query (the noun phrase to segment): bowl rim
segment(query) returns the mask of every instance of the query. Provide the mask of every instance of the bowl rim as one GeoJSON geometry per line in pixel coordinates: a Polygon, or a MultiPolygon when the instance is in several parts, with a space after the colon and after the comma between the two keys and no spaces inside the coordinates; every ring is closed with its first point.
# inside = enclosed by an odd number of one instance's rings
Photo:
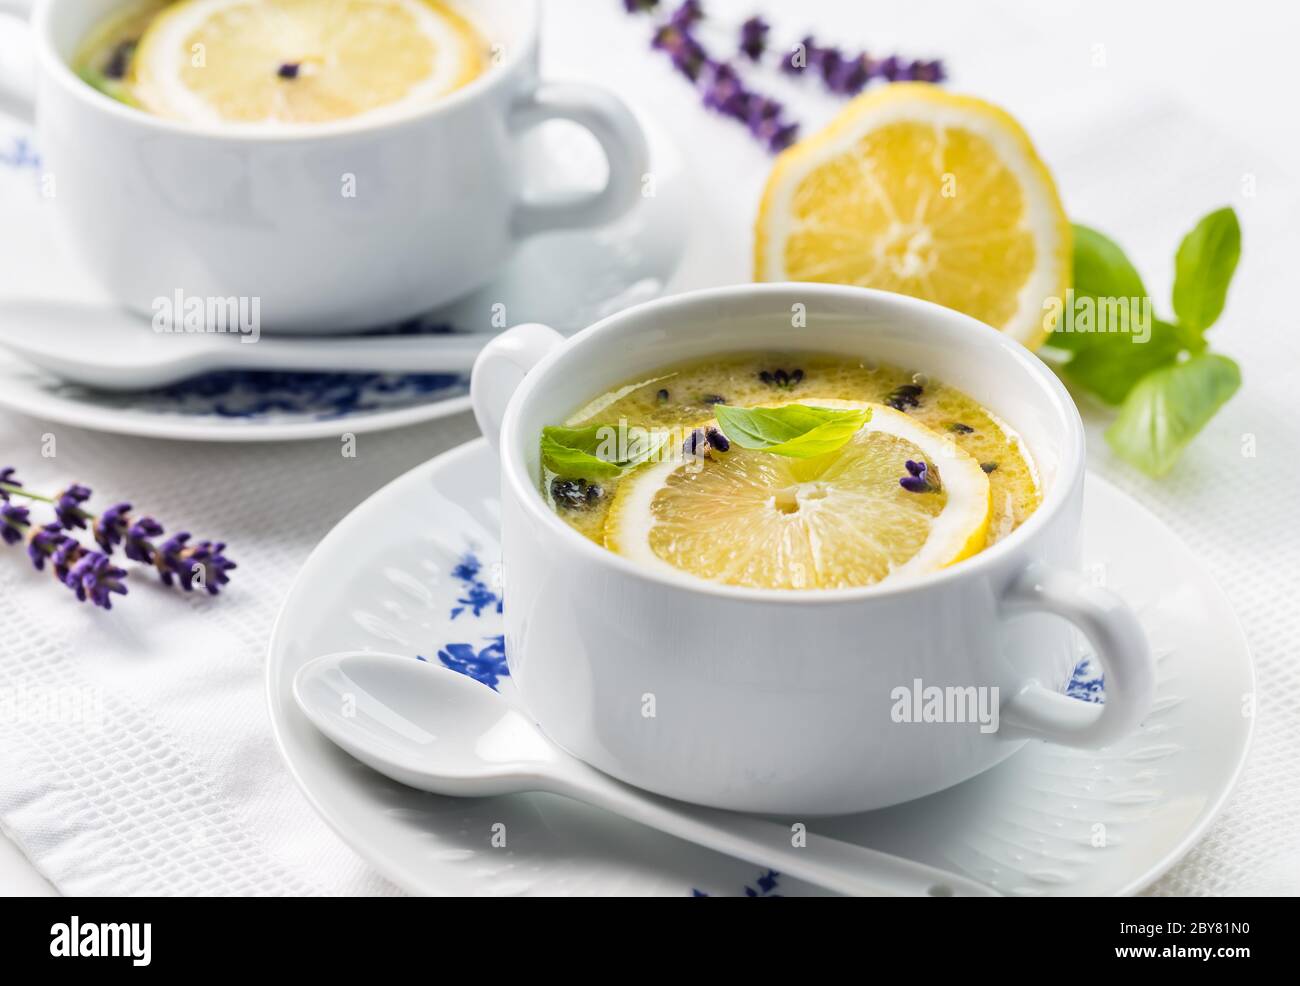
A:
{"type": "Polygon", "coordinates": [[[1014,340],[971,317],[933,303],[900,294],[861,287],[799,282],[770,282],[702,289],[653,300],[608,316],[562,342],[532,368],[509,400],[503,419],[499,452],[503,481],[530,519],[557,540],[557,548],[575,552],[594,565],[608,566],[634,581],[677,591],[700,593],[733,600],[781,605],[819,605],[883,599],[923,592],[964,579],[976,579],[1010,563],[1053,522],[1081,486],[1085,459],[1085,436],[1078,410],[1061,381],[1038,357],[1014,340]],[[922,576],[861,587],[808,590],[787,590],[724,585],[684,573],[677,574],[638,564],[590,541],[560,519],[545,503],[539,490],[529,479],[524,454],[521,409],[561,363],[576,358],[601,335],[650,320],[671,325],[674,312],[707,306],[718,307],[758,296],[810,302],[818,298],[860,303],[864,306],[893,308],[914,320],[947,321],[984,340],[981,344],[1018,367],[1029,381],[1037,385],[1064,426],[1064,434],[1056,476],[1035,512],[1004,539],[961,562],[922,576]]]}
{"type": "Polygon", "coordinates": [[[144,130],[181,137],[253,145],[301,144],[373,135],[438,118],[506,83],[537,51],[539,40],[539,0],[512,0],[519,4],[518,17],[512,10],[511,23],[519,33],[518,41],[509,47],[501,61],[461,87],[425,105],[390,114],[366,114],[327,123],[294,126],[278,129],[256,124],[201,124],[158,116],[115,100],[80,78],[57,50],[51,33],[55,7],[78,6],[70,0],[37,0],[30,19],[38,63],[42,72],[70,98],[99,113],[144,130]]]}

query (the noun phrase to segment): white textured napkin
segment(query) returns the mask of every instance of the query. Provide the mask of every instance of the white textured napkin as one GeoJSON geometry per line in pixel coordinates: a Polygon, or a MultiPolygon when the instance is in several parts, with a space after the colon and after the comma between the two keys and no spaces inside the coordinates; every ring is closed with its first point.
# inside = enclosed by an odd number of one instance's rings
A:
{"type": "MultiPolygon", "coordinates": [[[[0,418],[0,465],[13,463],[32,488],[55,489],[73,479],[94,486],[98,504],[129,498],[168,525],[226,541],[239,565],[228,592],[217,598],[181,595],[134,575],[131,594],[108,614],[78,604],[9,548],[0,548],[0,688],[89,697],[87,722],[0,719],[0,826],[60,890],[85,894],[395,893],[315,815],[286,772],[271,739],[263,694],[264,651],[271,623],[289,582],[316,541],[363,497],[422,460],[475,434],[467,418],[359,439],[357,458],[342,458],[337,441],[243,447],[160,442],[104,435],[5,413],[0,418]],[[55,436],[57,457],[42,458],[44,435],[55,436]]],[[[1256,748],[1240,788],[1208,836],[1151,891],[1164,894],[1297,893],[1300,889],[1300,668],[1295,641],[1300,633],[1300,528],[1294,516],[1300,464],[1295,394],[1300,393],[1300,337],[1288,296],[1300,243],[1295,182],[1281,168],[1122,68],[1096,73],[1086,39],[1070,42],[1021,11],[990,32],[973,5],[951,5],[940,18],[923,9],[849,13],[845,4],[804,3],[798,24],[776,15],[779,35],[799,36],[813,23],[829,41],[883,41],[922,56],[945,55],[961,88],[999,100],[1024,121],[1055,173],[1072,216],[1108,230],[1129,250],[1165,312],[1176,242],[1201,213],[1226,202],[1236,206],[1244,225],[1244,258],[1213,344],[1241,362],[1246,384],[1166,480],[1154,483],[1113,460],[1100,437],[1104,417],[1088,410],[1091,466],[1153,509],[1197,550],[1218,575],[1244,624],[1258,663],[1260,710],[1256,748]],[[1243,196],[1246,175],[1255,175],[1255,197],[1243,196]],[[1243,456],[1250,435],[1258,454],[1243,456]]],[[[646,45],[647,23],[626,18],[619,0],[570,0],[548,6],[544,62],[548,75],[600,79],[656,114],[680,143],[698,177],[697,230],[677,287],[741,281],[748,276],[749,221],[769,160],[735,124],[710,116],[646,45]]],[[[0,293],[94,296],[43,230],[49,203],[34,194],[35,169],[13,162],[12,125],[0,125],[0,293]]],[[[808,120],[829,114],[835,102],[814,95],[797,103],[808,120]]],[[[737,19],[751,12],[749,3],[714,1],[706,7],[737,19]]],[[[1113,58],[1134,60],[1119,35],[1113,58]]]]}

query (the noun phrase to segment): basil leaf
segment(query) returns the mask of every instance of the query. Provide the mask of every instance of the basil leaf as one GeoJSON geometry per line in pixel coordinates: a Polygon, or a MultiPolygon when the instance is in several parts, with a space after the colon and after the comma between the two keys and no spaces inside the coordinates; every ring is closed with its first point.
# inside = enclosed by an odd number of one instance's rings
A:
{"type": "MultiPolygon", "coordinates": [[[[1103,233],[1076,223],[1073,228],[1073,294],[1075,298],[1108,298],[1139,299],[1147,297],[1147,292],[1139,275],[1120,247],[1103,233]]],[[[1066,332],[1065,316],[1058,320],[1057,327],[1047,339],[1047,345],[1073,351],[1090,345],[1089,336],[1113,332],[1126,333],[1128,327],[1121,325],[1110,327],[1109,322],[1115,309],[1099,305],[1099,321],[1095,322],[1092,332],[1066,332]]],[[[1062,299],[1063,308],[1067,299],[1062,299]]]]}
{"type": "Polygon", "coordinates": [[[544,433],[541,440],[541,456],[546,467],[561,476],[571,478],[607,478],[619,475],[624,470],[616,463],[606,461],[594,455],[560,444],[544,433]]]}
{"type": "Polygon", "coordinates": [[[577,428],[553,426],[542,428],[541,455],[546,466],[559,475],[576,478],[607,478],[619,475],[623,471],[650,458],[664,443],[666,435],[638,427],[599,424],[577,428]]]}
{"type": "Polygon", "coordinates": [[[1138,382],[1126,399],[1118,417],[1105,433],[1107,441],[1119,456],[1153,476],[1161,476],[1170,470],[1185,447],[1241,385],[1240,367],[1228,357],[1207,353],[1153,372],[1138,382]]]}
{"type": "Polygon", "coordinates": [[[1173,294],[1173,308],[1180,322],[1198,333],[1203,332],[1217,320],[1225,304],[1228,287],[1236,268],[1240,254],[1241,230],[1232,207],[1226,207],[1206,215],[1183,240],[1176,255],[1173,294]]]}
{"type": "Polygon", "coordinates": [[[809,458],[830,453],[845,445],[871,417],[871,409],[845,410],[824,408],[795,403],[775,408],[740,408],[717,404],[715,411],[719,426],[726,437],[743,448],[798,458],[809,458]]]}
{"type": "Polygon", "coordinates": [[[1101,336],[1076,350],[1064,368],[1064,373],[1069,380],[1111,404],[1120,404],[1140,379],[1152,371],[1173,363],[1185,347],[1179,327],[1153,318],[1149,335],[1143,340],[1145,333],[1131,333],[1101,336]]]}

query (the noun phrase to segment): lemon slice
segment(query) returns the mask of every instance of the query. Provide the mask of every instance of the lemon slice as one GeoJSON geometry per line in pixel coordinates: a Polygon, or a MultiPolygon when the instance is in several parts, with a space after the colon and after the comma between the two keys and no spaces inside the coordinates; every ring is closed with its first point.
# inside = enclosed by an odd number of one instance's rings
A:
{"type": "Polygon", "coordinates": [[[156,114],[198,123],[305,124],[337,120],[374,111],[430,102],[473,79],[482,69],[483,54],[476,32],[463,18],[435,0],[183,0],[162,10],[142,37],[133,62],[133,90],[138,103],[156,114]]]}
{"type": "Polygon", "coordinates": [[[786,150],[778,159],[766,186],[756,223],[755,279],[834,282],[884,289],[930,300],[973,316],[1035,349],[1051,329],[1043,301],[1063,297],[1071,271],[1071,230],[1052,179],[1021,127],[1002,110],[978,99],[955,95],[924,83],[898,83],[855,99],[823,131],[786,150]]]}
{"type": "Polygon", "coordinates": [[[989,479],[974,458],[947,439],[902,413],[880,404],[810,398],[801,403],[833,408],[872,408],[871,419],[844,447],[825,456],[802,460],[732,445],[727,453],[714,452],[704,461],[676,459],[645,465],[620,482],[604,526],[605,547],[642,564],[730,585],[782,589],[845,588],[933,572],[979,551],[986,542],[991,510],[989,479]],[[900,485],[908,460],[925,463],[934,491],[910,492],[900,485]]]}

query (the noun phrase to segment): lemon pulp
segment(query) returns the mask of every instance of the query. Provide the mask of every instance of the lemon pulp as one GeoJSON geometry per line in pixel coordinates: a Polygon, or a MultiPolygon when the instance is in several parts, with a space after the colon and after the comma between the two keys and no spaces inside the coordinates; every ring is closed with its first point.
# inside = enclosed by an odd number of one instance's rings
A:
{"type": "Polygon", "coordinates": [[[890,290],[930,300],[976,317],[1035,348],[1051,328],[1043,307],[1047,299],[1064,297],[1070,271],[1071,230],[1052,180],[1020,126],[1008,114],[980,100],[954,95],[929,85],[899,83],[854,99],[826,129],[785,151],[775,165],[764,194],[756,224],[755,273],[756,280],[826,281],[890,290]]]}
{"type": "Polygon", "coordinates": [[[132,101],[152,113],[194,122],[286,125],[328,122],[380,110],[428,103],[469,82],[483,70],[485,45],[471,23],[439,0],[182,0],[164,7],[150,19],[136,48],[125,87],[132,101]]]}
{"type": "Polygon", "coordinates": [[[809,399],[805,403],[840,408],[872,408],[872,418],[844,447],[826,455],[802,460],[733,446],[725,453],[713,452],[706,461],[667,461],[643,467],[621,484],[604,525],[604,543],[610,550],[653,567],[665,567],[722,584],[775,589],[844,588],[871,585],[900,575],[925,575],[983,549],[988,535],[991,506],[989,480],[976,459],[894,408],[860,402],[809,399]],[[900,485],[908,461],[925,464],[931,489],[917,493],[900,485]]]}

